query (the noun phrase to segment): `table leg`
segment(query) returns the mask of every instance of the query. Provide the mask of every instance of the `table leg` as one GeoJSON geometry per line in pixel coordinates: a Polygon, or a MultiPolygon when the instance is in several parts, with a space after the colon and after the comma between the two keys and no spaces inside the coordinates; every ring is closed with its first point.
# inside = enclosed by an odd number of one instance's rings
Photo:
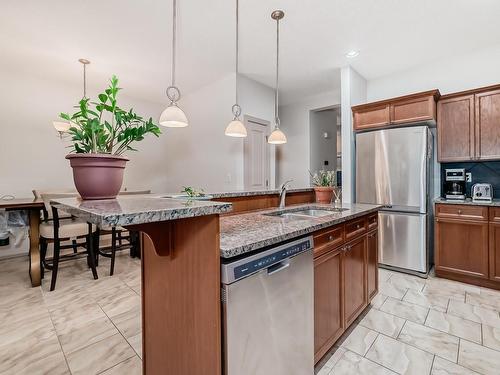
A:
{"type": "Polygon", "coordinates": [[[31,280],[32,287],[36,287],[41,285],[41,278],[40,257],[39,236],[40,214],[40,210],[29,210],[29,227],[30,225],[29,234],[30,245],[29,252],[29,273],[31,280]]]}

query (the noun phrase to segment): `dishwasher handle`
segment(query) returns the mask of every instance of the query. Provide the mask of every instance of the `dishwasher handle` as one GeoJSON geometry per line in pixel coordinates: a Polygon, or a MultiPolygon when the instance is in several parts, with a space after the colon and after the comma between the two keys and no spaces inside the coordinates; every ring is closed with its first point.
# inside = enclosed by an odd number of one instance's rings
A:
{"type": "Polygon", "coordinates": [[[283,270],[289,267],[290,265],[290,259],[288,258],[267,268],[268,277],[283,270]]]}

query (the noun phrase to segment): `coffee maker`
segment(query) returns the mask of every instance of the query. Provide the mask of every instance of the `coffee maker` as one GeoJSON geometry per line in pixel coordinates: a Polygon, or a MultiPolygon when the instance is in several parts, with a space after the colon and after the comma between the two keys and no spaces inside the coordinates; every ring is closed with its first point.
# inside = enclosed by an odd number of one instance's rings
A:
{"type": "Polygon", "coordinates": [[[445,177],[444,188],[445,198],[451,200],[465,200],[466,196],[465,194],[466,182],[466,178],[465,169],[445,169],[445,177]]]}

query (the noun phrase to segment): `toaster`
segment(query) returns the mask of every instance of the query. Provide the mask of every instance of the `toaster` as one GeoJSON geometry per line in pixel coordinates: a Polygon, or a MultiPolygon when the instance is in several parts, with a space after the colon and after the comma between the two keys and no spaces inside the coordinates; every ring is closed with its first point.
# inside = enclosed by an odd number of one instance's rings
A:
{"type": "Polygon", "coordinates": [[[472,186],[472,198],[473,202],[492,202],[493,194],[493,192],[492,185],[488,183],[477,183],[472,186]]]}

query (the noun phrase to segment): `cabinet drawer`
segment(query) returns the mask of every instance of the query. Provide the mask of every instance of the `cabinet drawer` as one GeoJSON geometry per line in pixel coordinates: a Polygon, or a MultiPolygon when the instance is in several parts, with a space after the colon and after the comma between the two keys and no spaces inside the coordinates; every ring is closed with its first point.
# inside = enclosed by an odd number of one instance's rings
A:
{"type": "Polygon", "coordinates": [[[360,235],[366,232],[366,225],[367,221],[366,217],[362,217],[364,218],[354,220],[346,223],[345,226],[345,236],[346,240],[351,239],[360,235]]]}
{"type": "Polygon", "coordinates": [[[482,220],[488,220],[488,207],[480,206],[465,205],[447,204],[436,204],[436,216],[444,218],[454,218],[482,220]]]}
{"type": "Polygon", "coordinates": [[[378,213],[376,213],[368,216],[367,220],[368,226],[368,230],[371,230],[377,227],[378,225],[378,213]]]}
{"type": "Polygon", "coordinates": [[[345,240],[344,233],[344,224],[336,226],[319,231],[314,234],[314,256],[316,257],[329,251],[334,248],[339,246],[343,244],[345,240]]]}

